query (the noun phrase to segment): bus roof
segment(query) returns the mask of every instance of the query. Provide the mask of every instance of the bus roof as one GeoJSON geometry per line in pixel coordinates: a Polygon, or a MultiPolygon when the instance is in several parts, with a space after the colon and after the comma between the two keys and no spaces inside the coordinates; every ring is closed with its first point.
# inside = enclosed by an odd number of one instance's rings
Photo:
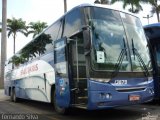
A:
{"type": "MultiPolygon", "coordinates": [[[[65,16],[70,12],[74,10],[75,9],[81,8],[84,7],[96,7],[105,8],[118,11],[130,14],[131,15],[138,18],[137,16],[130,12],[124,10],[118,9],[114,7],[109,5],[95,4],[83,3],[85,4],[81,4],[75,7],[74,7],[70,10],[66,12],[66,13],[56,20],[49,26],[43,31],[45,31],[49,28],[57,21],[61,19],[65,16]]],[[[40,32],[40,34],[41,34],[41,33],[40,32]]],[[[38,36],[37,35],[37,37],[38,37],[38,36]]]]}
{"type": "Polygon", "coordinates": [[[151,24],[143,26],[145,28],[158,27],[160,27],[160,23],[154,23],[152,24],[151,24]]]}
{"type": "Polygon", "coordinates": [[[92,6],[104,8],[106,8],[119,11],[122,12],[127,13],[136,17],[139,17],[134,14],[128,11],[120,9],[121,8],[115,8],[115,7],[110,5],[96,4],[97,5],[93,4],[95,5],[90,5],[92,6]]]}
{"type": "MultiPolygon", "coordinates": [[[[43,31],[42,32],[46,31],[46,30],[52,26],[55,22],[61,19],[65,16],[67,15],[65,14],[67,14],[75,9],[77,9],[83,7],[96,7],[105,8],[113,10],[116,10],[122,12],[127,13],[138,18],[137,16],[127,11],[118,9],[109,5],[95,4],[83,3],[85,4],[81,4],[77,6],[72,8],[72,9],[68,11],[62,16],[56,20],[43,31]]],[[[37,36],[38,37],[41,33],[37,36]]]]}
{"type": "MultiPolygon", "coordinates": [[[[105,3],[105,5],[101,4],[93,4],[83,3],[85,4],[81,4],[73,8],[69,11],[66,13],[66,14],[74,9],[82,7],[98,7],[105,8],[113,10],[117,10],[118,11],[127,13],[136,17],[138,17],[136,15],[132,13],[125,10],[124,10],[117,8],[114,7],[110,5],[106,5],[105,3]]],[[[65,14],[64,13],[64,15],[65,15],[65,14]]]]}
{"type": "Polygon", "coordinates": [[[152,24],[151,24],[143,26],[144,30],[145,30],[146,34],[148,37],[150,41],[158,41],[160,37],[159,30],[160,32],[160,23],[154,23],[152,24]]]}

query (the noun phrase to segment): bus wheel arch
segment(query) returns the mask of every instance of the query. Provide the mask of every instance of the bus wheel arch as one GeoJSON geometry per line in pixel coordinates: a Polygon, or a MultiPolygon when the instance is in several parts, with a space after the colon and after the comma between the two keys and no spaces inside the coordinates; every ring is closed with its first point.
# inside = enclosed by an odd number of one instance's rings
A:
{"type": "Polygon", "coordinates": [[[51,94],[51,98],[50,96],[51,100],[51,103],[54,104],[54,93],[55,89],[55,85],[54,83],[51,87],[51,93],[50,91],[51,94]]]}
{"type": "Polygon", "coordinates": [[[17,95],[16,97],[16,92],[15,87],[12,87],[11,92],[11,101],[13,102],[17,102],[18,100],[17,95]]]}
{"type": "Polygon", "coordinates": [[[56,102],[56,98],[55,100],[56,96],[55,98],[56,94],[55,85],[52,85],[51,90],[51,103],[54,107],[54,110],[59,114],[63,115],[68,113],[68,108],[64,108],[57,105],[56,102]]]}
{"type": "Polygon", "coordinates": [[[8,88],[9,92],[8,90],[8,95],[11,96],[11,87],[8,88]]]}

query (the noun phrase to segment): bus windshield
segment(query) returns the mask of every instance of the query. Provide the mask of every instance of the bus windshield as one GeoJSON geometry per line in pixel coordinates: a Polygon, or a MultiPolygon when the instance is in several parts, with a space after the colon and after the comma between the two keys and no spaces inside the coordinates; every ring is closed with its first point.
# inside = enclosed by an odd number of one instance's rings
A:
{"type": "Polygon", "coordinates": [[[151,68],[151,64],[150,60],[149,51],[147,44],[147,42],[144,32],[143,28],[139,19],[140,18],[137,18],[131,15],[127,14],[123,15],[121,15],[122,17],[123,22],[125,29],[128,40],[130,51],[131,57],[132,67],[133,71],[140,71],[144,70],[144,68],[142,64],[144,63],[147,69],[150,70],[151,68]],[[142,60],[144,61],[141,61],[142,60]]]}
{"type": "Polygon", "coordinates": [[[143,62],[145,66],[148,62],[149,60],[149,52],[148,52],[146,39],[143,32],[143,29],[138,18],[137,18],[125,13],[121,13],[117,11],[106,9],[99,8],[95,8],[93,13],[95,13],[89,23],[91,27],[92,33],[92,42],[93,46],[91,54],[91,59],[93,68],[97,70],[115,70],[117,64],[120,64],[119,70],[122,71],[132,71],[130,70],[137,71],[143,71],[142,62],[143,62]],[[134,50],[139,52],[134,53],[130,50],[133,50],[133,43],[134,45],[134,50]],[[140,57],[142,61],[139,60],[140,57]]]}

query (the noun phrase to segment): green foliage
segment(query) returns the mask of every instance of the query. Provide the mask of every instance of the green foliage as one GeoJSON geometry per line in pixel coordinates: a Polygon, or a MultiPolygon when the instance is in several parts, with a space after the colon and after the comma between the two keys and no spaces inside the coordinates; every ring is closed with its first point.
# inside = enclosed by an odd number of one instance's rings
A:
{"type": "Polygon", "coordinates": [[[14,63],[15,66],[19,65],[19,64],[21,60],[19,59],[21,58],[17,56],[13,56],[12,58],[13,59],[8,62],[11,63],[9,62],[14,63]]]}
{"type": "Polygon", "coordinates": [[[30,60],[28,59],[33,59],[34,57],[39,56],[45,53],[46,49],[46,47],[45,49],[46,45],[52,43],[52,40],[50,35],[48,34],[42,33],[41,35],[34,39],[34,41],[33,41],[21,50],[18,56],[14,55],[16,56],[13,56],[10,62],[11,62],[15,65],[23,64],[24,63],[28,61],[30,60]]]}
{"type": "Polygon", "coordinates": [[[145,2],[145,0],[144,1],[142,0],[111,0],[111,4],[113,4],[117,2],[123,2],[123,7],[124,9],[129,5],[132,7],[129,9],[128,10],[133,13],[137,13],[142,10],[143,10],[141,4],[140,6],[140,2],[145,2]]]}
{"type": "Polygon", "coordinates": [[[160,22],[160,16],[159,18],[160,8],[160,4],[158,4],[158,1],[160,0],[147,0],[150,5],[152,6],[151,11],[152,14],[156,13],[157,17],[157,21],[160,22]]]}
{"type": "Polygon", "coordinates": [[[109,4],[109,0],[95,0],[95,2],[93,3],[98,4],[109,4]]]}
{"type": "Polygon", "coordinates": [[[52,43],[52,40],[50,35],[48,34],[43,34],[45,33],[42,34],[33,41],[33,44],[36,45],[32,48],[34,52],[32,55],[35,56],[35,52],[36,53],[39,55],[44,54],[46,50],[45,46],[48,44],[52,43]]]}
{"type": "Polygon", "coordinates": [[[15,44],[16,36],[18,32],[24,34],[26,37],[27,35],[27,31],[26,22],[24,21],[20,18],[21,19],[15,19],[14,17],[11,19],[7,19],[7,24],[8,36],[9,38],[11,34],[13,36],[14,44],[14,55],[15,53],[15,44]]]}
{"type": "Polygon", "coordinates": [[[19,32],[25,35],[26,37],[27,35],[27,31],[26,22],[24,21],[20,18],[21,19],[15,19],[14,17],[11,19],[7,19],[7,24],[8,36],[9,38],[12,33],[13,36],[17,34],[17,32],[19,32]]]}
{"type": "Polygon", "coordinates": [[[38,21],[39,22],[30,22],[28,28],[30,28],[29,32],[27,33],[29,34],[33,33],[33,38],[37,35],[41,33],[46,27],[48,27],[47,23],[38,21]]]}
{"type": "MultiPolygon", "coordinates": [[[[38,37],[28,45],[22,49],[20,53],[18,55],[14,55],[10,61],[11,62],[15,65],[23,64],[25,62],[29,60],[29,58],[37,57],[36,56],[37,53],[39,55],[44,53],[46,49],[45,48],[46,44],[52,42],[50,36],[43,33],[43,34],[38,37]]],[[[18,32],[24,34],[26,36],[28,36],[28,34],[33,33],[33,37],[34,37],[38,34],[43,31],[43,29],[47,27],[47,24],[44,22],[30,22],[28,27],[27,25],[26,27],[26,22],[21,19],[17,19],[13,17],[12,19],[7,19],[7,24],[8,36],[9,38],[11,34],[12,35],[14,40],[14,54],[15,52],[15,44],[16,36],[18,32]],[[30,28],[30,31],[28,32],[27,28],[30,28]]]]}

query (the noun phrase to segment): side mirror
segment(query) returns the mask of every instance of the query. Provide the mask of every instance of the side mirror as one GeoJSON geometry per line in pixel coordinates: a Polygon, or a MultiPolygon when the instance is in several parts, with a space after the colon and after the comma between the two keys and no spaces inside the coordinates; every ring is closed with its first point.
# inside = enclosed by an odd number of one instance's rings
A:
{"type": "Polygon", "coordinates": [[[91,36],[90,38],[91,34],[90,36],[90,30],[87,29],[83,31],[84,41],[84,47],[86,56],[90,51],[91,49],[91,36]]]}

